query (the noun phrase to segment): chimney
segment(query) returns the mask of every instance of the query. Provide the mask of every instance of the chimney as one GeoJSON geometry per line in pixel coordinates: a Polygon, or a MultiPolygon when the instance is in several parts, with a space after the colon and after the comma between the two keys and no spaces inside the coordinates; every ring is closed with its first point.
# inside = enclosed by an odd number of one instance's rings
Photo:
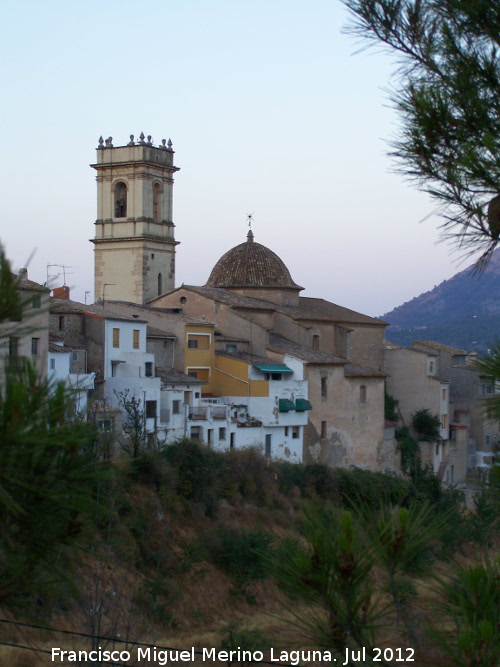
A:
{"type": "Polygon", "coordinates": [[[27,268],[21,268],[18,273],[18,280],[20,281],[29,279],[28,278],[28,272],[27,268]]]}
{"type": "Polygon", "coordinates": [[[52,292],[52,296],[55,298],[67,300],[71,299],[70,298],[70,291],[69,286],[64,285],[60,287],[54,288],[52,292]]]}

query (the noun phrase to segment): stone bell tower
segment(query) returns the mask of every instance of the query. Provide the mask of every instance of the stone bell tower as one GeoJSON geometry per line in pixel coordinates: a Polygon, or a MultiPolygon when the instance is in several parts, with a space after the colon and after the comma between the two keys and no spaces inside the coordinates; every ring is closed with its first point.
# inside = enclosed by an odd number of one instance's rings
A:
{"type": "Polygon", "coordinates": [[[97,163],[90,166],[97,170],[97,215],[95,237],[92,241],[95,247],[95,299],[131,301],[142,304],[159,295],[175,288],[175,252],[174,225],[172,219],[172,204],[173,174],[179,169],[173,165],[172,142],[163,140],[161,146],[153,146],[151,136],[145,137],[142,132],[138,141],[131,134],[129,143],[125,146],[114,147],[111,137],[104,141],[101,136],[97,150],[97,163]]]}

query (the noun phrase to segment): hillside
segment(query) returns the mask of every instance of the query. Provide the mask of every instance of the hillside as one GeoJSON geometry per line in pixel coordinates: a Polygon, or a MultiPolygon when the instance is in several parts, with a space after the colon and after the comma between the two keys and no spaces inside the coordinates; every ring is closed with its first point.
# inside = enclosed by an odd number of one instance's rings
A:
{"type": "Polygon", "coordinates": [[[432,340],[468,350],[486,351],[498,336],[500,328],[500,252],[496,251],[493,256],[487,269],[482,275],[473,275],[471,266],[443,282],[430,291],[422,294],[383,315],[382,319],[391,323],[387,330],[386,335],[389,340],[402,345],[411,345],[411,341],[416,338],[432,340]]]}

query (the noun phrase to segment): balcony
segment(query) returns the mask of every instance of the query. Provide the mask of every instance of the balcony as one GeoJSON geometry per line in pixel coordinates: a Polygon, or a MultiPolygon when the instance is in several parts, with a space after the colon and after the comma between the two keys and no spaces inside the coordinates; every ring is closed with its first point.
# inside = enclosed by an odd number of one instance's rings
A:
{"type": "Polygon", "coordinates": [[[188,419],[190,421],[224,421],[229,419],[229,406],[225,405],[216,405],[208,404],[210,405],[189,406],[188,419]]]}

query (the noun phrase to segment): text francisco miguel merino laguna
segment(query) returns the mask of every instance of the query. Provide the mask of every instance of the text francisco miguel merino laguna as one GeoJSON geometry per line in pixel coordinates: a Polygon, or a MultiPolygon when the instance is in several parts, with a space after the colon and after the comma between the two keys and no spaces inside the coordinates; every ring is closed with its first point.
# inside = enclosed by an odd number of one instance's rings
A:
{"type": "MultiPolygon", "coordinates": [[[[374,662],[382,660],[382,651],[385,659],[394,660],[398,662],[414,662],[414,650],[409,648],[401,649],[383,649],[375,648],[370,650],[365,648],[355,650],[346,648],[344,657],[337,660],[330,651],[310,650],[275,651],[271,647],[269,661],[290,664],[295,666],[302,662],[331,662],[340,665],[346,665],[352,662],[364,663],[370,657],[374,662]],[[390,651],[390,657],[385,654],[390,651]]],[[[193,646],[190,650],[159,649],[155,647],[136,647],[134,659],[138,662],[142,661],[155,662],[160,666],[164,666],[171,662],[195,662],[195,655],[200,656],[202,661],[241,662],[259,662],[264,661],[264,654],[260,651],[248,651],[240,649],[229,651],[218,651],[213,648],[203,648],[198,651],[193,646]]],[[[132,659],[131,651],[107,650],[102,649],[87,651],[64,650],[56,647],[52,649],[52,662],[81,662],[119,661],[125,663],[132,659]]]]}

